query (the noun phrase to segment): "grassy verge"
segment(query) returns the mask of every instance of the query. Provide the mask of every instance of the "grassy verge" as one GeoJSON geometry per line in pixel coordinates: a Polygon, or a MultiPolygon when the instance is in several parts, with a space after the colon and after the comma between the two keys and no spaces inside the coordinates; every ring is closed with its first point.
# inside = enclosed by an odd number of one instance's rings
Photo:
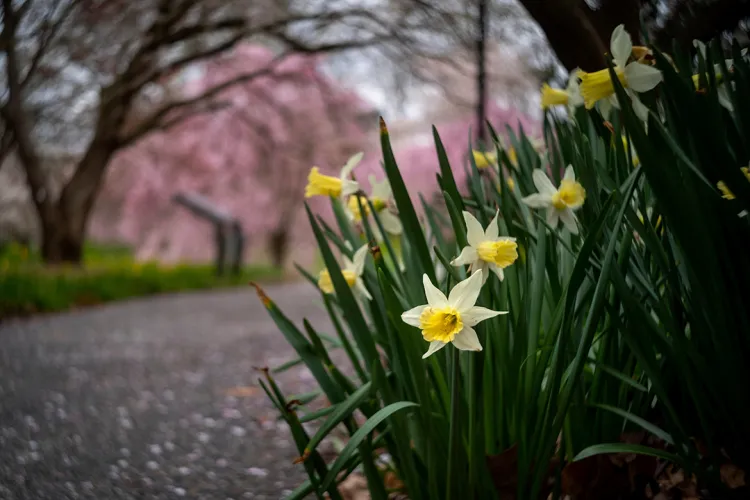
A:
{"type": "Polygon", "coordinates": [[[18,246],[12,245],[0,251],[0,319],[43,312],[51,312],[104,303],[129,298],[162,293],[243,285],[252,280],[280,279],[282,273],[266,266],[246,266],[239,275],[218,277],[212,265],[182,264],[167,266],[152,262],[144,263],[136,262],[128,248],[88,245],[84,255],[85,265],[81,268],[69,266],[51,268],[43,266],[36,254],[18,246]]]}

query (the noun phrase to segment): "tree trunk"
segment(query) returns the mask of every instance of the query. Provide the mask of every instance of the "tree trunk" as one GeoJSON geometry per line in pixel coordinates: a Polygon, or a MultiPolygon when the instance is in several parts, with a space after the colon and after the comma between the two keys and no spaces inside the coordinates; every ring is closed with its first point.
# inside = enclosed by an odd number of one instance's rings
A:
{"type": "Polygon", "coordinates": [[[282,268],[284,264],[288,252],[289,234],[288,227],[285,225],[276,229],[270,234],[268,248],[273,266],[277,268],[282,268]]]}
{"type": "Polygon", "coordinates": [[[42,236],[41,255],[44,262],[51,265],[66,263],[80,264],[82,260],[82,255],[85,231],[77,231],[70,225],[67,217],[60,212],[55,213],[59,215],[55,215],[42,222],[42,236]]]}
{"type": "Polygon", "coordinates": [[[609,51],[583,9],[579,6],[577,1],[545,0],[521,0],[522,4],[543,30],[550,45],[562,63],[569,71],[577,67],[587,71],[594,71],[606,68],[605,52],[609,51]]]}
{"type": "Polygon", "coordinates": [[[87,152],[78,164],[72,177],[63,189],[57,203],[41,205],[38,211],[40,217],[42,230],[42,258],[45,263],[50,264],[68,263],[81,264],[88,221],[108,163],[115,150],[113,143],[96,136],[87,152]]]}
{"type": "Polygon", "coordinates": [[[605,53],[608,53],[611,34],[617,25],[623,24],[632,37],[634,45],[640,43],[640,23],[639,16],[640,2],[636,0],[601,0],[599,9],[591,10],[584,0],[521,0],[522,4],[543,30],[552,48],[564,66],[570,71],[577,67],[587,71],[594,71],[606,68],[605,53]]]}
{"type": "Polygon", "coordinates": [[[486,43],[488,18],[487,0],[479,0],[479,11],[478,15],[479,33],[477,41],[477,130],[477,138],[482,149],[486,149],[489,143],[487,125],[486,126],[487,114],[486,106],[487,102],[486,47],[486,43]]]}

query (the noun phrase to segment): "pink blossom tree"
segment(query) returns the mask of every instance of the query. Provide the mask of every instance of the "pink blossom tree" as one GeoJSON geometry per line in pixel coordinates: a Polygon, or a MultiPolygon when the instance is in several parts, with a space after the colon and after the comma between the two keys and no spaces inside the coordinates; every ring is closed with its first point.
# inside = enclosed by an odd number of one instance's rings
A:
{"type": "MultiPolygon", "coordinates": [[[[430,123],[425,121],[407,130],[403,127],[395,127],[390,129],[396,160],[415,206],[419,206],[419,194],[429,201],[438,191],[436,175],[440,171],[430,123]]],[[[462,113],[453,109],[447,117],[434,116],[433,120],[445,149],[460,190],[466,185],[466,172],[464,168],[468,161],[469,147],[469,133],[475,126],[475,114],[466,107],[462,113]]],[[[506,125],[517,133],[520,125],[528,136],[537,138],[540,134],[539,125],[535,120],[515,110],[502,107],[492,103],[488,106],[488,120],[499,135],[507,140],[506,125]]],[[[366,155],[362,166],[356,170],[357,178],[366,179],[366,174],[373,173],[379,178],[385,175],[380,165],[381,158],[379,153],[366,155]]]]}
{"type": "MultiPolygon", "coordinates": [[[[90,230],[95,237],[119,236],[136,245],[140,257],[166,260],[205,259],[210,255],[212,233],[208,224],[202,224],[186,211],[172,204],[171,198],[176,192],[187,191],[199,193],[239,218],[246,234],[255,248],[262,238],[275,265],[282,265],[297,227],[308,170],[313,164],[333,173],[350,155],[364,148],[364,134],[358,125],[365,110],[355,94],[339,87],[318,70],[318,60],[315,56],[295,55],[285,59],[267,75],[228,89],[215,97],[214,103],[219,109],[213,113],[194,116],[161,133],[153,134],[116,156],[102,196],[103,206],[114,205],[120,207],[116,223],[95,217],[90,230]]],[[[201,70],[202,75],[187,83],[183,90],[186,100],[235,75],[269,65],[275,55],[260,46],[241,45],[229,54],[206,63],[201,70]]]]}

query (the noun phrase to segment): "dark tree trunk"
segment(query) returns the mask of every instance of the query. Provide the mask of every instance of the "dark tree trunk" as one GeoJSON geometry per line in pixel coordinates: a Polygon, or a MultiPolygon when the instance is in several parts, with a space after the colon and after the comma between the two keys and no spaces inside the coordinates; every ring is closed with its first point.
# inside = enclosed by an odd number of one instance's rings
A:
{"type": "Polygon", "coordinates": [[[478,15],[479,31],[477,42],[477,68],[478,66],[477,79],[477,138],[482,148],[485,149],[489,143],[487,127],[486,123],[487,119],[487,111],[486,106],[487,102],[486,67],[486,38],[488,19],[487,0],[479,0],[479,11],[478,15]]]}
{"type": "Polygon", "coordinates": [[[78,165],[73,176],[63,189],[59,199],[56,203],[37,204],[42,230],[42,257],[44,262],[48,264],[70,263],[81,264],[87,226],[96,197],[103,179],[106,167],[115,149],[113,142],[97,136],[78,165]]]}
{"type": "Polygon", "coordinates": [[[605,53],[608,53],[611,33],[618,24],[624,24],[636,45],[640,42],[639,17],[640,0],[602,0],[600,8],[596,10],[589,9],[584,0],[521,0],[522,4],[543,30],[552,48],[564,66],[569,70],[578,67],[586,71],[594,71],[606,68],[605,53]]]}
{"type": "Polygon", "coordinates": [[[66,263],[80,264],[82,260],[82,256],[84,239],[84,232],[77,231],[69,225],[66,217],[61,214],[48,218],[42,222],[42,236],[41,255],[44,262],[52,265],[66,263]]]}
{"type": "Polygon", "coordinates": [[[288,227],[285,225],[274,230],[269,237],[268,248],[271,258],[273,266],[277,268],[282,268],[284,264],[288,252],[289,236],[289,232],[288,227]]]}

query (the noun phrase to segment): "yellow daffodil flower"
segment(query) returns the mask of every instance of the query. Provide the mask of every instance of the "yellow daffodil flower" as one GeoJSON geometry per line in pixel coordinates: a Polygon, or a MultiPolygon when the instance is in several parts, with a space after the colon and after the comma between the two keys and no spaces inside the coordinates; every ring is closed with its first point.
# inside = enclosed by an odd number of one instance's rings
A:
{"type": "Polygon", "coordinates": [[[566,170],[559,188],[555,187],[542,169],[535,169],[532,175],[538,193],[525,197],[522,201],[531,208],[547,208],[546,221],[553,228],[557,227],[558,221],[562,221],[565,227],[573,234],[578,234],[577,221],[574,211],[578,210],[584,203],[586,194],[582,185],[576,181],[573,169],[569,164],[566,170]]]}
{"type": "Polygon", "coordinates": [[[568,107],[569,114],[573,114],[576,108],[584,103],[580,90],[580,84],[578,74],[580,70],[577,68],[570,72],[568,84],[565,90],[552,88],[547,83],[543,84],[541,92],[541,106],[544,111],[552,106],[559,105],[564,105],[568,107]]]}
{"type": "Polygon", "coordinates": [[[477,270],[468,278],[458,283],[451,291],[448,297],[432,284],[427,275],[423,275],[423,283],[427,304],[421,305],[404,312],[401,316],[402,321],[421,330],[423,338],[430,343],[427,352],[423,355],[423,359],[427,358],[450,343],[459,350],[481,351],[482,347],[478,339],[474,326],[482,321],[508,312],[495,311],[475,305],[483,284],[483,271],[477,270]]]}
{"type": "Polygon", "coordinates": [[[359,163],[364,155],[361,152],[351,156],[342,169],[338,178],[336,177],[321,174],[317,166],[312,168],[308,177],[308,182],[305,192],[305,197],[309,198],[313,196],[328,196],[336,198],[349,195],[359,190],[359,186],[357,182],[349,179],[350,174],[359,163]]]}
{"type": "Polygon", "coordinates": [[[489,167],[497,164],[497,155],[492,152],[486,152],[475,150],[472,151],[474,161],[476,165],[477,169],[485,169],[489,167]]]}
{"type": "MultiPolygon", "coordinates": [[[[651,66],[638,62],[638,60],[627,63],[633,52],[632,40],[622,24],[614,29],[611,39],[610,49],[615,65],[615,74],[625,89],[632,102],[634,112],[642,121],[647,122],[648,109],[639,99],[636,92],[645,92],[652,89],[662,81],[662,72],[651,66]]],[[[608,68],[590,73],[582,71],[577,72],[581,82],[580,87],[582,98],[587,109],[591,109],[598,101],[603,116],[607,119],[612,106],[619,107],[608,68]]],[[[636,55],[643,52],[639,50],[636,55]]]]}
{"type": "Polygon", "coordinates": [[[720,181],[717,183],[717,187],[722,193],[722,198],[729,200],[734,200],[735,196],[728,187],[724,181],[720,181]]]}
{"type": "MultiPolygon", "coordinates": [[[[392,191],[389,182],[386,178],[378,182],[373,174],[368,177],[371,187],[371,194],[369,198],[385,231],[392,235],[399,236],[403,231],[403,227],[401,222],[397,215],[392,210],[395,204],[392,200],[392,191]]],[[[348,212],[350,219],[356,223],[360,223],[364,217],[369,217],[372,213],[366,197],[361,195],[351,195],[348,200],[347,204],[348,212]],[[361,201],[362,211],[360,211],[359,205],[361,201]]],[[[373,221],[370,226],[375,233],[378,240],[382,240],[382,236],[377,225],[373,221]]]]}
{"type": "MultiPolygon", "coordinates": [[[[733,200],[736,198],[733,192],[729,188],[724,181],[719,181],[717,184],[717,188],[722,192],[722,198],[729,200],[733,200]]],[[[750,182],[750,168],[746,167],[740,167],[741,171],[748,181],[750,182]]]]}
{"type": "Polygon", "coordinates": [[[485,282],[489,276],[488,270],[493,271],[502,282],[504,278],[503,269],[513,264],[518,257],[516,239],[511,237],[499,237],[498,222],[499,210],[485,231],[477,219],[470,212],[464,211],[463,215],[467,228],[467,238],[468,246],[464,247],[458,257],[451,261],[451,265],[456,266],[470,265],[470,272],[479,269],[483,271],[483,278],[485,282]]]}
{"type": "MultiPolygon", "coordinates": [[[[343,259],[344,265],[341,271],[348,285],[354,290],[355,294],[360,296],[368,300],[372,300],[372,297],[366,288],[362,279],[368,250],[368,245],[365,244],[354,253],[352,261],[345,257],[343,259]]],[[[319,273],[318,282],[318,286],[325,294],[333,294],[335,291],[329,271],[327,269],[319,273]]]]}

